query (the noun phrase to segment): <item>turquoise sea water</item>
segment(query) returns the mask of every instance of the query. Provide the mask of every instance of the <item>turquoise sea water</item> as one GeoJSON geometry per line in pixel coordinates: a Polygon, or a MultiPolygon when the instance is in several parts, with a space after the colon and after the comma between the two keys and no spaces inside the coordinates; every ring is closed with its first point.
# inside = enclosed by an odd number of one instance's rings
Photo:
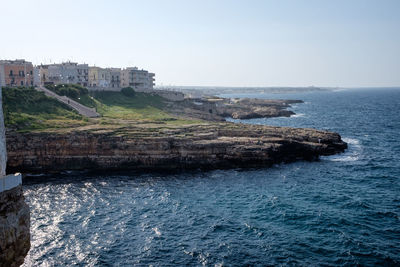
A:
{"type": "Polygon", "coordinates": [[[235,95],[243,97],[301,99],[306,102],[292,106],[297,115],[289,118],[255,119],[239,122],[323,129],[339,132],[349,144],[349,149],[343,154],[323,158],[319,161],[277,165],[272,168],[221,170],[205,172],[189,172],[170,174],[148,173],[104,173],[100,174],[66,173],[58,175],[28,177],[24,180],[25,196],[31,208],[32,246],[24,266],[38,265],[51,266],[115,266],[150,265],[157,266],[180,265],[206,266],[281,265],[400,265],[400,89],[381,88],[277,95],[235,95]]]}

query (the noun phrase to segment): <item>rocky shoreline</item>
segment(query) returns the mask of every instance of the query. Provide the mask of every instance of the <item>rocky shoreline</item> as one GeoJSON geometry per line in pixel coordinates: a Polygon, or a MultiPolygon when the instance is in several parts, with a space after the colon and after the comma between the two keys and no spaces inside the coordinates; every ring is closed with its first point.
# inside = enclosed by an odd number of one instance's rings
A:
{"type": "Polygon", "coordinates": [[[72,132],[33,132],[27,133],[7,132],[8,170],[12,171],[17,170],[21,172],[45,172],[69,170],[119,170],[123,169],[138,170],[153,170],[194,169],[198,168],[207,169],[246,167],[263,167],[278,163],[292,162],[299,160],[316,160],[322,155],[330,155],[342,152],[347,148],[347,144],[342,141],[339,134],[311,129],[301,129],[228,123],[208,123],[175,127],[156,127],[137,125],[125,126],[119,129],[103,127],[76,130],[72,132]]]}
{"type": "Polygon", "coordinates": [[[20,186],[14,188],[0,193],[0,267],[19,266],[24,262],[24,258],[30,248],[30,213],[29,208],[24,199],[22,188],[21,184],[20,186]]]}
{"type": "Polygon", "coordinates": [[[195,99],[189,99],[179,102],[171,102],[168,109],[173,113],[179,115],[189,115],[193,117],[213,121],[225,121],[225,118],[229,117],[235,119],[269,118],[274,117],[288,117],[295,114],[293,111],[287,110],[292,104],[303,103],[302,100],[275,100],[246,98],[229,98],[209,97],[211,98],[195,99]]]}

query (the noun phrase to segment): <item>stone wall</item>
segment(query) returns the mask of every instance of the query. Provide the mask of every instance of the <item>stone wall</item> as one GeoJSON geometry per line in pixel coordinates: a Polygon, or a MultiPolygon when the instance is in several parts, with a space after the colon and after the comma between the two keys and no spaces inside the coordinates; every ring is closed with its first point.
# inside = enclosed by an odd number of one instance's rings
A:
{"type": "Polygon", "coordinates": [[[24,261],[24,257],[28,252],[30,248],[30,214],[28,205],[25,203],[21,185],[0,193],[0,267],[17,266],[21,265],[24,261]]]}
{"type": "Polygon", "coordinates": [[[181,92],[174,91],[160,90],[155,90],[152,92],[162,97],[172,101],[183,101],[184,99],[184,94],[181,92]]]}
{"type": "Polygon", "coordinates": [[[90,91],[109,91],[120,92],[122,88],[120,87],[106,87],[94,86],[96,87],[92,86],[94,87],[88,87],[86,88],[90,91]]]}

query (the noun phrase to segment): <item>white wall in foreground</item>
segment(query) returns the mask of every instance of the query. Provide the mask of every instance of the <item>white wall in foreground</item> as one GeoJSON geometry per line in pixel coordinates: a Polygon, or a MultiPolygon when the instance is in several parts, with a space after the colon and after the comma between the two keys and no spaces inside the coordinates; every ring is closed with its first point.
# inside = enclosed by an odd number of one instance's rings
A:
{"type": "Polygon", "coordinates": [[[1,177],[5,176],[6,172],[7,155],[6,146],[5,128],[4,121],[3,113],[2,100],[2,89],[0,86],[0,177],[1,177]]]}
{"type": "Polygon", "coordinates": [[[22,175],[19,173],[15,174],[13,174],[1,177],[0,180],[0,193],[4,191],[9,190],[17,186],[22,184],[22,175]]]}

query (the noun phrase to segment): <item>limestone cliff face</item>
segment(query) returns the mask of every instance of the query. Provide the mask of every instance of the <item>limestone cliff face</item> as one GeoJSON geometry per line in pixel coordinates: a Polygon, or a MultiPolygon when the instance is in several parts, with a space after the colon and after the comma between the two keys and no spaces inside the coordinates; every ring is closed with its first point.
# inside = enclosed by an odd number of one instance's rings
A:
{"type": "Polygon", "coordinates": [[[30,248],[30,214],[28,205],[25,203],[21,185],[12,189],[0,193],[0,267],[19,266],[24,262],[24,258],[30,248]]]}
{"type": "Polygon", "coordinates": [[[100,130],[96,131],[80,131],[66,134],[48,133],[7,133],[8,165],[9,170],[18,170],[28,172],[93,169],[172,169],[209,168],[251,167],[268,166],[275,163],[288,162],[299,160],[313,160],[322,155],[328,155],[341,152],[347,147],[338,134],[310,129],[298,129],[224,123],[212,125],[197,125],[184,128],[151,130],[136,127],[125,129],[121,132],[100,130]]]}

